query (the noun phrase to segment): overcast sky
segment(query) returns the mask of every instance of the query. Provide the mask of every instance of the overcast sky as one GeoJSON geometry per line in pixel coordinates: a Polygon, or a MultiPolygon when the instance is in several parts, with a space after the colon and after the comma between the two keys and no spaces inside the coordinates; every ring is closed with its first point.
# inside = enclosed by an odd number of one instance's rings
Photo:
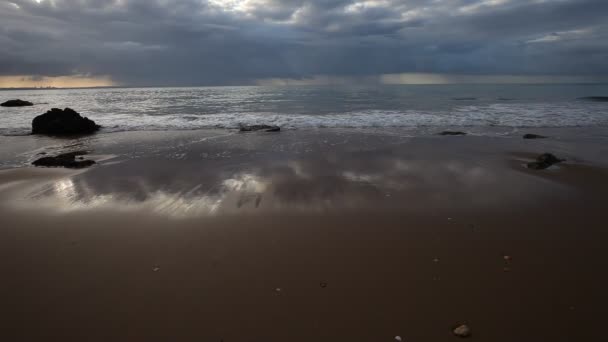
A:
{"type": "Polygon", "coordinates": [[[125,85],[204,85],[247,84],[268,80],[296,79],[341,80],[353,78],[371,80],[400,80],[399,76],[386,74],[414,73],[418,75],[436,74],[445,79],[460,79],[480,74],[493,80],[500,76],[551,77],[558,79],[565,76],[591,80],[608,76],[608,0],[226,0],[0,0],[0,78],[40,80],[50,77],[82,76],[102,79],[125,85]]]}

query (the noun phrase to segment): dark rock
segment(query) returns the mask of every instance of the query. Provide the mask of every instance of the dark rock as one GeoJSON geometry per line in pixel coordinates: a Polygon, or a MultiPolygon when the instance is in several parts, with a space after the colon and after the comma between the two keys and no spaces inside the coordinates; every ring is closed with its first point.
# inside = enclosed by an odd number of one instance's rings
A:
{"type": "Polygon", "coordinates": [[[0,106],[7,107],[16,107],[29,106],[33,106],[33,103],[27,101],[19,100],[21,99],[18,99],[14,100],[10,100],[0,104],[0,106]]]}
{"type": "Polygon", "coordinates": [[[548,137],[540,135],[534,134],[526,134],[522,137],[525,139],[541,139],[546,138],[548,137]]]}
{"type": "Polygon", "coordinates": [[[608,96],[592,96],[588,97],[583,97],[579,99],[584,100],[599,102],[608,102],[608,96]]]}
{"type": "Polygon", "coordinates": [[[280,131],[280,127],[275,125],[241,125],[240,128],[240,132],[265,131],[263,132],[276,132],[280,131]]]}
{"type": "Polygon", "coordinates": [[[100,126],[93,121],[83,116],[68,107],[63,110],[54,108],[45,113],[34,118],[32,122],[32,134],[66,135],[89,134],[99,130],[100,126]]]}
{"type": "Polygon", "coordinates": [[[96,163],[92,160],[76,160],[76,157],[83,155],[88,153],[85,151],[78,151],[76,152],[71,152],[62,154],[52,157],[44,157],[37,160],[32,163],[34,166],[49,167],[62,167],[76,169],[88,167],[96,163]]]}
{"type": "Polygon", "coordinates": [[[439,135],[448,136],[454,136],[463,135],[467,135],[467,133],[458,131],[444,131],[440,133],[439,134],[439,135]]]}
{"type": "Polygon", "coordinates": [[[538,170],[543,170],[555,164],[565,161],[565,160],[557,158],[552,154],[548,153],[544,153],[538,157],[537,158],[535,162],[531,162],[527,164],[527,167],[531,169],[538,170]]]}

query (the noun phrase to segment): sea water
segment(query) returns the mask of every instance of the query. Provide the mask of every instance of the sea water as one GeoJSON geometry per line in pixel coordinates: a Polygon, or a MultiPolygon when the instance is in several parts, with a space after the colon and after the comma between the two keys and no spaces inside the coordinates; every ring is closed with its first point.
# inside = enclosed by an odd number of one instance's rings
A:
{"type": "Polygon", "coordinates": [[[125,88],[14,90],[0,91],[0,102],[18,98],[36,103],[33,107],[10,108],[0,107],[0,135],[17,135],[30,134],[32,118],[52,108],[72,108],[103,126],[102,132],[142,130],[188,130],[214,128],[233,129],[243,124],[274,124],[286,129],[361,128],[393,128],[426,129],[437,127],[473,127],[478,131],[494,131],[498,128],[551,127],[608,127],[608,102],[593,101],[584,97],[608,96],[608,84],[537,85],[485,85],[437,85],[293,86],[271,87],[253,86],[231,87],[161,88],[125,88]]]}

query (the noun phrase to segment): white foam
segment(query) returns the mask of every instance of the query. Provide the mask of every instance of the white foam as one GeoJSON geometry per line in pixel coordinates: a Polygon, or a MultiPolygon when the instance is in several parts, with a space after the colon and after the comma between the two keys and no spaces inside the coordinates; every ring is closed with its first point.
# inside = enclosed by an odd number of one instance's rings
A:
{"type": "Polygon", "coordinates": [[[275,124],[287,129],[334,128],[363,128],[440,126],[485,127],[491,126],[504,127],[572,127],[608,125],[608,107],[597,109],[571,104],[505,104],[501,103],[482,106],[465,106],[457,107],[450,111],[430,111],[410,110],[396,111],[372,110],[314,115],[308,114],[255,113],[247,112],[201,115],[183,115],[177,114],[146,116],[140,116],[135,119],[127,115],[111,115],[97,120],[109,130],[138,130],[219,128],[230,129],[238,128],[242,124],[275,124]]]}
{"type": "MultiPolygon", "coordinates": [[[[415,110],[388,111],[384,110],[370,110],[323,114],[311,114],[256,112],[237,112],[214,114],[196,114],[196,108],[188,108],[188,113],[150,114],[145,110],[113,114],[100,113],[88,115],[104,127],[103,131],[107,132],[141,130],[187,130],[213,128],[236,129],[242,124],[274,124],[286,129],[349,128],[418,127],[449,127],[453,126],[468,127],[563,127],[608,126],[608,106],[603,104],[579,102],[557,103],[498,103],[483,105],[464,105],[455,107],[450,110],[437,110],[433,111],[415,110]]],[[[29,134],[32,115],[3,115],[0,119],[0,134],[5,135],[29,134]]]]}

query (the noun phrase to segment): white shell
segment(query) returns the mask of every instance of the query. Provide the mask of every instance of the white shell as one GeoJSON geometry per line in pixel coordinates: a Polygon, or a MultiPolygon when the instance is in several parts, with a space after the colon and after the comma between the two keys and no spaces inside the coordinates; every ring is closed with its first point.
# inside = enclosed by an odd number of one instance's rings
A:
{"type": "Polygon", "coordinates": [[[458,336],[459,337],[469,337],[471,334],[471,328],[464,324],[457,327],[453,330],[454,335],[458,336]]]}

